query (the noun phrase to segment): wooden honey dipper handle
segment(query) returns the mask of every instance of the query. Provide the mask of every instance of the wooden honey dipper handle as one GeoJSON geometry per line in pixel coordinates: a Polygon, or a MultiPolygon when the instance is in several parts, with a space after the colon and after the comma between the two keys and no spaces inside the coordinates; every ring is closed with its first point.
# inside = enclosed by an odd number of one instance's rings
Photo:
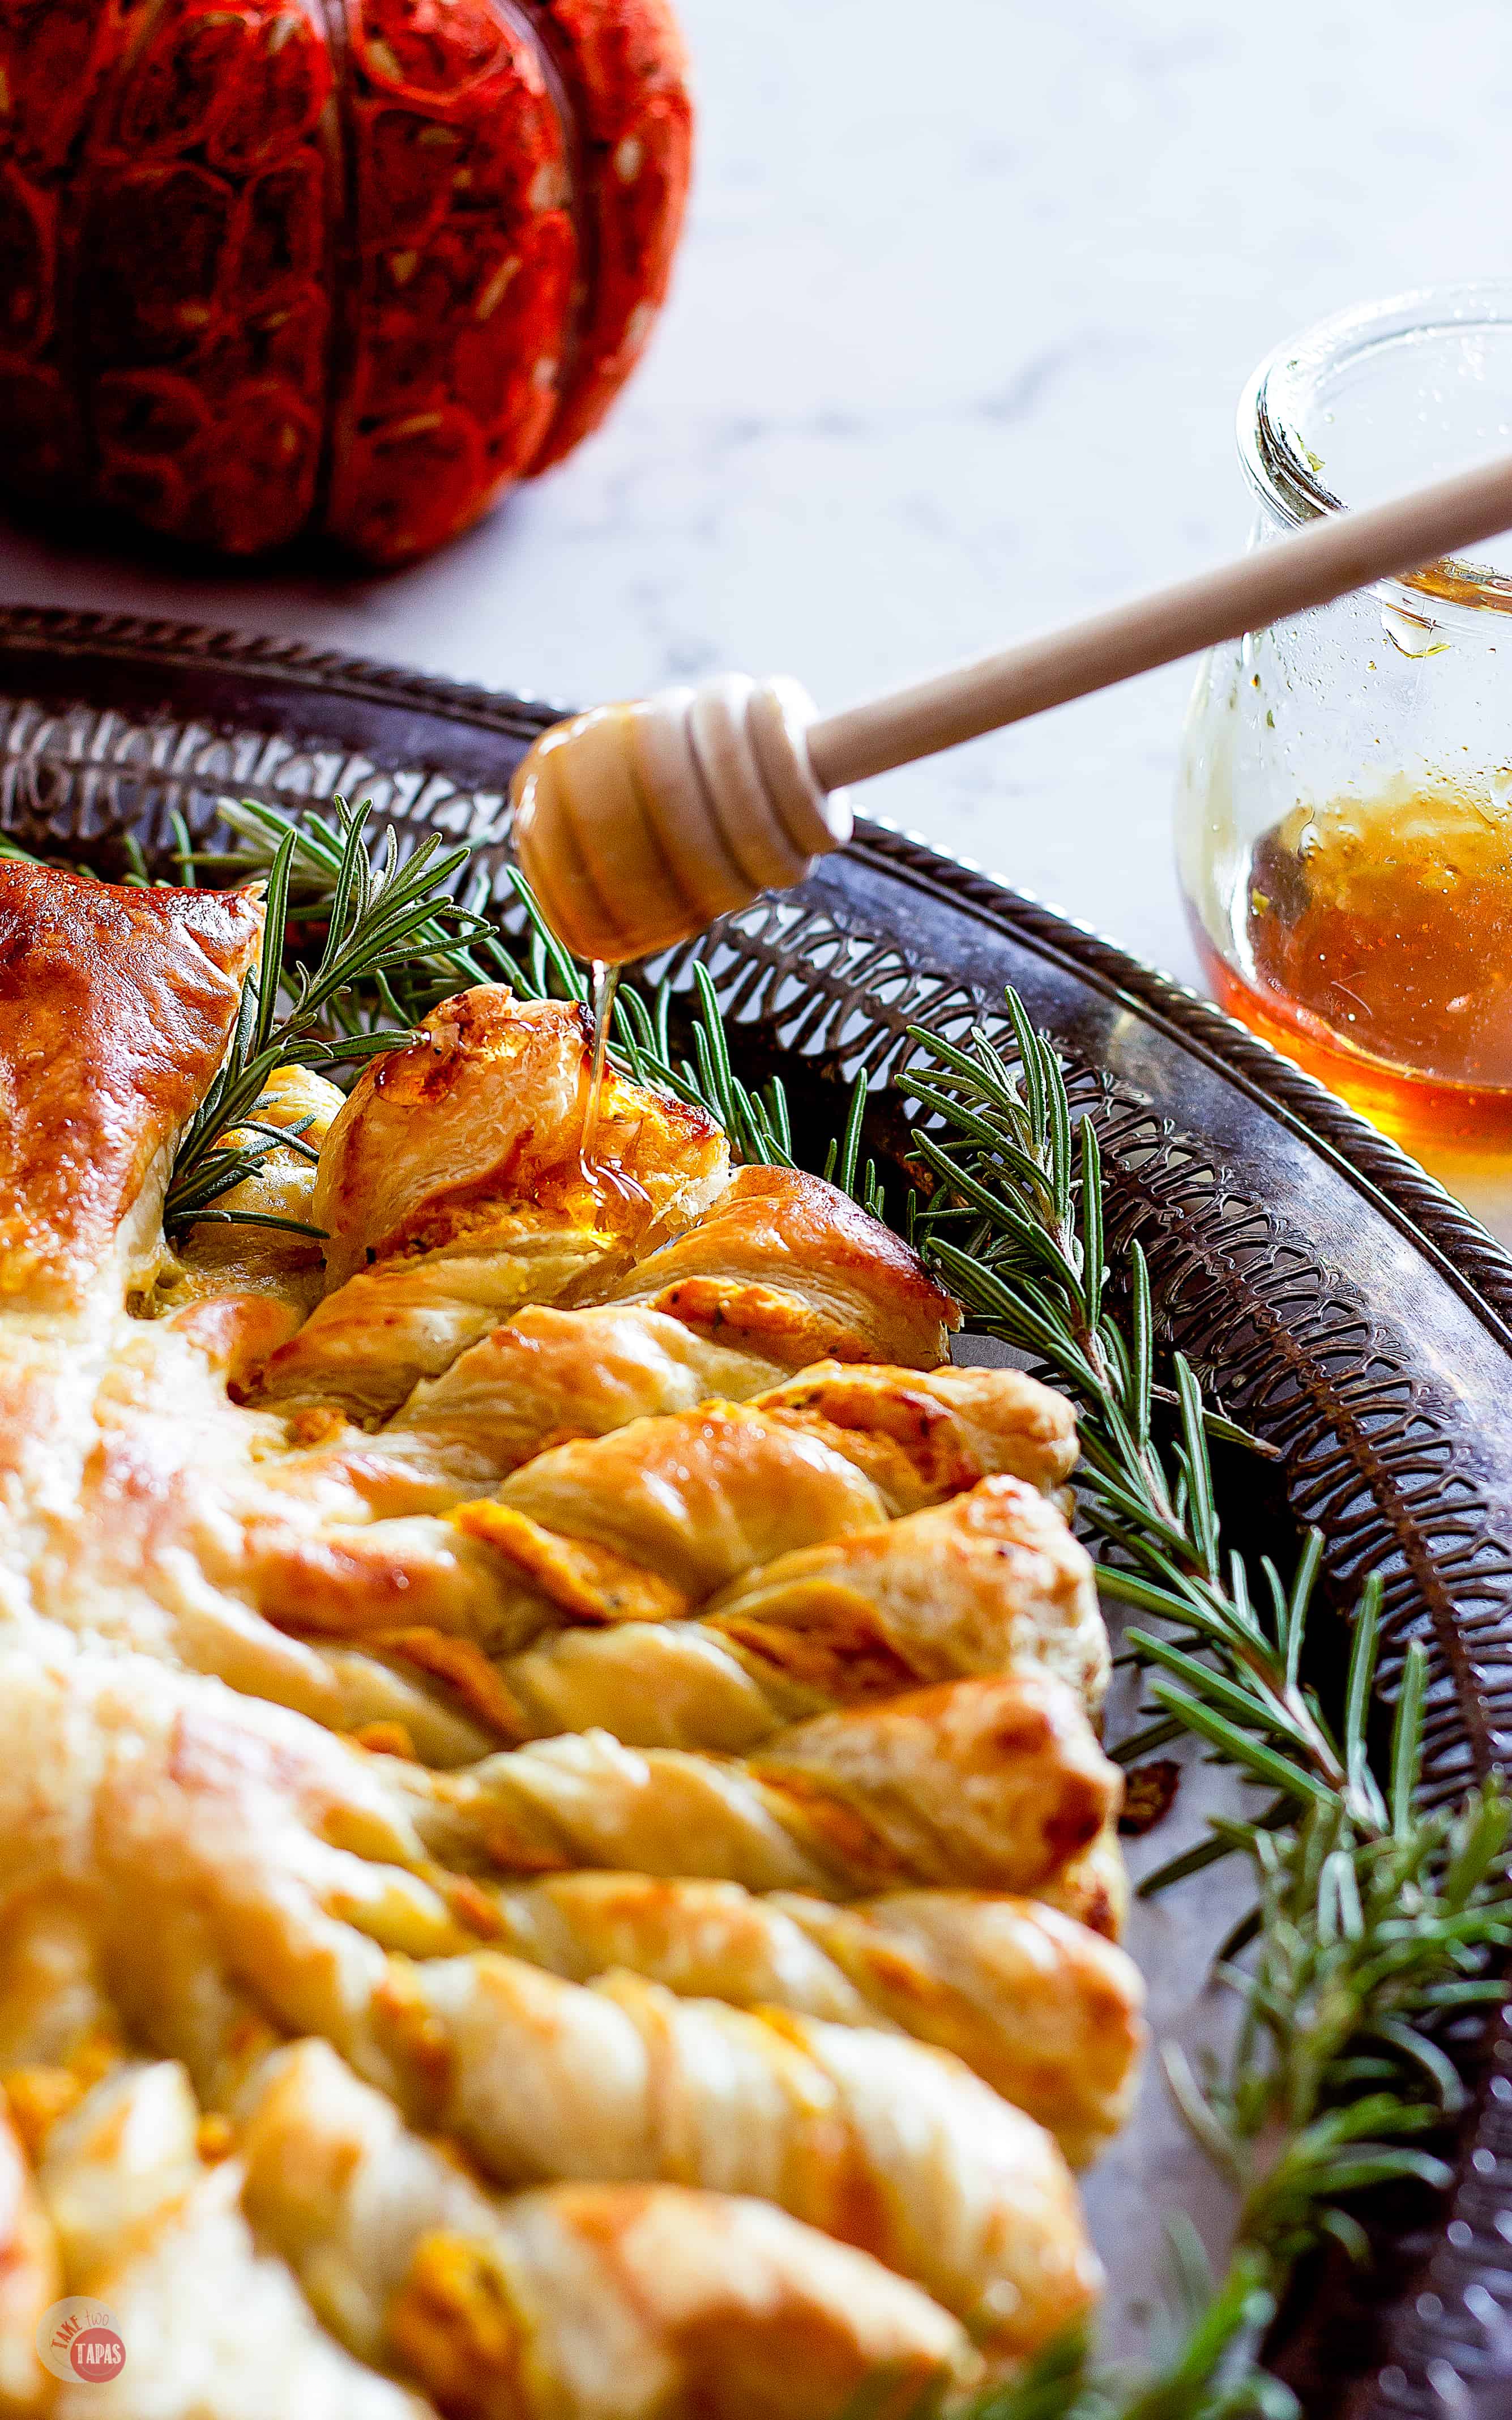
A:
{"type": "Polygon", "coordinates": [[[1505,458],[1369,509],[1330,516],[1235,561],[1117,608],[821,720],[796,683],[726,676],[634,705],[597,708],[545,734],[515,780],[519,860],[558,935],[581,955],[613,961],[641,955],[690,938],[719,915],[806,876],[817,856],[844,844],[852,828],[844,786],[910,762],[1476,545],[1512,526],[1512,458],[1505,458]]]}
{"type": "Polygon", "coordinates": [[[809,754],[816,778],[827,789],[861,781],[1318,606],[1384,579],[1416,570],[1512,528],[1512,458],[1507,458],[1365,510],[1331,515],[1239,559],[1103,613],[816,721],[808,729],[809,754]]]}

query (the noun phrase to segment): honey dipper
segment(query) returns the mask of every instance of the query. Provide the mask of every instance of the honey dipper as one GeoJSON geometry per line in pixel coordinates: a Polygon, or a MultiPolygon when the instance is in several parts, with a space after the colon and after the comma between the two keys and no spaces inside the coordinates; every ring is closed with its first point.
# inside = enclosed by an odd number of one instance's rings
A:
{"type": "Polygon", "coordinates": [[[692,938],[717,917],[805,878],[817,857],[845,845],[853,824],[845,787],[1388,578],[1409,574],[1512,527],[1512,458],[1505,458],[1365,510],[1334,514],[1242,558],[1077,623],[822,719],[796,681],[722,675],[634,703],[599,706],[544,733],[520,766],[513,786],[518,861],[554,931],[579,956],[613,966],[692,938]]]}

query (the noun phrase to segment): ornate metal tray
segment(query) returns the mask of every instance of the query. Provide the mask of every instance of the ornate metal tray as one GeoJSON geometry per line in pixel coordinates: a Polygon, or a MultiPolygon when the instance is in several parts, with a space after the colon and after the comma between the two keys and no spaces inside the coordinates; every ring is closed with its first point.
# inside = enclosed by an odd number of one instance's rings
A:
{"type": "MultiPolygon", "coordinates": [[[[1043,908],[887,829],[863,824],[855,845],[798,892],[729,921],[704,949],[750,1077],[780,1062],[800,1108],[816,1115],[862,1064],[873,1080],[873,1143],[884,1158],[902,1137],[894,1091],[909,1022],[956,1035],[979,1020],[1002,1031],[1001,990],[1011,981],[1066,1056],[1075,1095],[1095,1109],[1119,1225],[1146,1244],[1165,1327],[1220,1388],[1226,1407],[1282,1449],[1280,1487],[1298,1518],[1322,1528],[1331,1580],[1346,1595],[1370,1569],[1387,1580],[1387,1689],[1409,1638],[1423,1637],[1431,1654],[1428,1787],[1446,1795],[1512,1750],[1512,1261],[1419,1170],[1310,1079],[1209,1006],[1043,908]]],[[[514,763],[554,709],[280,643],[126,620],[15,609],[0,613],[0,830],[110,870],[124,829],[162,848],[174,809],[205,834],[224,794],[252,794],[285,805],[367,794],[403,834],[437,828],[475,841],[501,892],[507,783],[514,763]]],[[[1273,2357],[1316,2412],[1365,2420],[1468,2420],[1512,2407],[1512,2004],[1469,2051],[1480,2085],[1446,2200],[1404,2197],[1392,2214],[1380,2263],[1363,2286],[1317,2268],[1301,2278],[1278,2323],[1273,2357]]],[[[1141,2167],[1128,2231],[1149,2237],[1153,2182],[1141,2167]]]]}

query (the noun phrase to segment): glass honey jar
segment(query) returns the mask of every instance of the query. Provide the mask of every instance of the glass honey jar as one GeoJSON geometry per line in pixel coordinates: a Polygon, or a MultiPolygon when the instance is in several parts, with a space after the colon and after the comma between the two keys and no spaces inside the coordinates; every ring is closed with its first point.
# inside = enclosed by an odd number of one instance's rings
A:
{"type": "MultiPolygon", "coordinates": [[[[1176,814],[1179,873],[1202,962],[1216,998],[1454,1181],[1462,1165],[1512,1168],[1512,534],[1473,564],[1452,562],[1348,597],[1212,652],[1199,671],[1185,731],[1176,814]]],[[[1245,389],[1238,422],[1242,460],[1257,503],[1252,543],[1260,546],[1322,514],[1370,504],[1512,448],[1512,279],[1433,289],[1341,314],[1272,354],[1245,389]]]]}

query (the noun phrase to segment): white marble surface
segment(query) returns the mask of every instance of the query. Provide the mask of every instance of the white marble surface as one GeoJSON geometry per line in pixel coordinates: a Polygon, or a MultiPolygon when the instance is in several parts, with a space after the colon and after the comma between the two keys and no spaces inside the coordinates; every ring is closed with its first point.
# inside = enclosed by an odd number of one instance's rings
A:
{"type": "MultiPolygon", "coordinates": [[[[829,704],[1177,573],[1241,543],[1247,515],[1230,439],[1234,396],[1252,362],[1276,338],[1341,303],[1424,281],[1505,267],[1505,129],[1512,120],[1512,28],[1496,0],[1274,0],[1257,9],[1208,0],[958,0],[939,10],[891,0],[682,0],[702,101],[702,169],[676,295],[643,372],[607,430],[440,561],[383,581],[179,577],[0,535],[0,595],[19,600],[141,608],[295,635],[577,702],[725,665],[795,672],[829,704]]],[[[1187,682],[1179,669],[872,786],[875,808],[1036,891],[1179,974],[1195,972],[1171,875],[1166,827],[1172,760],[1187,682]]]]}

